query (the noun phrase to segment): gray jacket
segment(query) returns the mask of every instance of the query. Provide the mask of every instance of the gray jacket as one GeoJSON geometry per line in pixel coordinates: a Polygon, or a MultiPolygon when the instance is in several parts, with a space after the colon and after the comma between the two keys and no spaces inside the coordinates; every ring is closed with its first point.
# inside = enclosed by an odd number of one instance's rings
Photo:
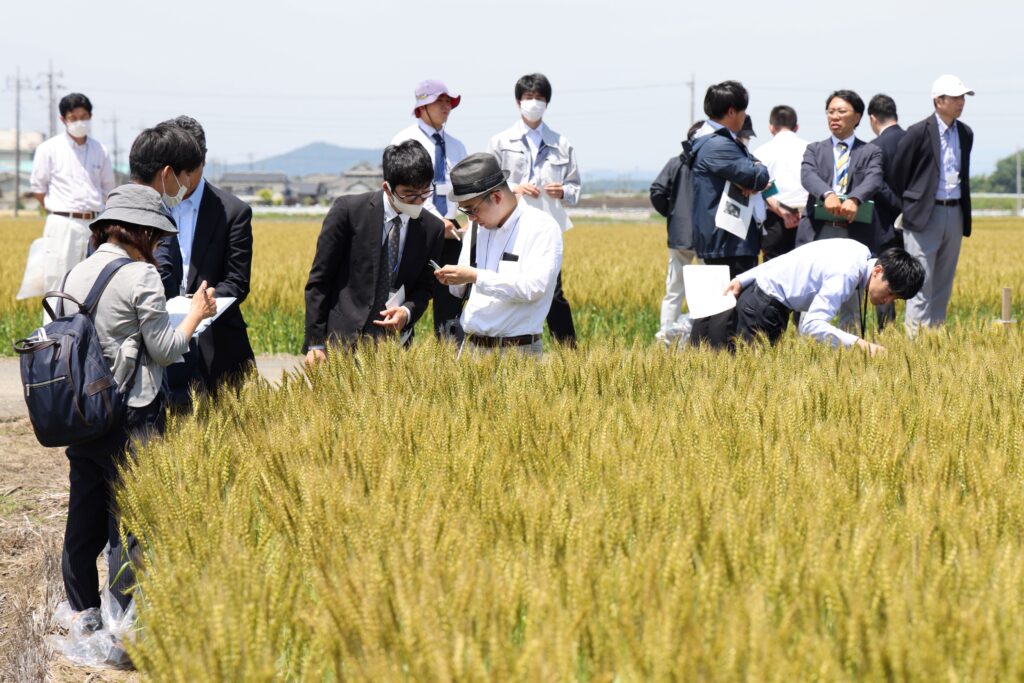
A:
{"type": "Polygon", "coordinates": [[[497,158],[502,170],[509,171],[508,184],[514,189],[516,185],[529,181],[532,168],[535,164],[540,183],[562,182],[565,197],[561,200],[550,198],[543,192],[539,198],[523,196],[525,202],[550,214],[558,223],[563,232],[573,226],[565,210],[565,206],[574,206],[580,197],[581,179],[574,149],[566,137],[552,130],[545,123],[541,129],[543,147],[537,160],[533,160],[526,137],[526,125],[520,120],[510,128],[492,137],[489,142],[488,151],[497,158]]]}
{"type": "MultiPolygon", "coordinates": [[[[125,266],[114,274],[98,303],[94,321],[105,358],[111,367],[116,381],[122,386],[136,372],[128,403],[130,407],[143,407],[151,403],[159,393],[165,366],[170,365],[188,350],[188,339],[172,325],[167,312],[163,285],[156,267],[144,262],[135,262],[125,266]],[[144,343],[145,350],[144,363],[138,367],[137,358],[144,343]]],[[[83,302],[96,279],[107,263],[129,255],[121,247],[106,242],[89,257],[71,270],[63,291],[83,302]]],[[[65,299],[65,314],[76,312],[76,306],[65,299]]]]}

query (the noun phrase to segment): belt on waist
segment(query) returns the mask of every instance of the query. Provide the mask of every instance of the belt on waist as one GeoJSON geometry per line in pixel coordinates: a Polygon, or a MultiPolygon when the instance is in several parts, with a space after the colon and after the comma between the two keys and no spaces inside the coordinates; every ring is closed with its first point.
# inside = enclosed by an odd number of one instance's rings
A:
{"type": "Polygon", "coordinates": [[[847,229],[850,227],[851,223],[844,221],[825,221],[821,224],[824,226],[829,226],[842,228],[847,229]]]}
{"type": "Polygon", "coordinates": [[[947,199],[943,200],[935,199],[935,205],[946,206],[958,206],[960,203],[960,199],[947,199]]]}
{"type": "Polygon", "coordinates": [[[792,310],[786,304],[772,296],[759,287],[755,281],[741,291],[741,296],[750,289],[750,295],[759,299],[766,305],[778,310],[784,315],[788,315],[792,310]]]}
{"type": "Polygon", "coordinates": [[[469,342],[477,346],[492,348],[504,346],[527,346],[541,340],[542,336],[539,334],[504,337],[490,337],[470,334],[467,338],[469,342]]]}
{"type": "Polygon", "coordinates": [[[97,215],[95,212],[72,212],[50,211],[51,214],[75,219],[90,220],[94,219],[97,215]]]}

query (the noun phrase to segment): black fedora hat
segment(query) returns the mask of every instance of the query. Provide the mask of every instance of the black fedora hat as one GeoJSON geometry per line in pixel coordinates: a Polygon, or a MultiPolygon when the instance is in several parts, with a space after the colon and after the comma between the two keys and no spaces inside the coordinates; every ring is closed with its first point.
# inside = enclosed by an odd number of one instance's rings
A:
{"type": "Polygon", "coordinates": [[[467,157],[455,165],[450,171],[452,190],[448,196],[449,201],[458,202],[465,201],[481,195],[499,186],[506,181],[510,173],[501,169],[495,156],[488,153],[475,153],[467,157]]]}

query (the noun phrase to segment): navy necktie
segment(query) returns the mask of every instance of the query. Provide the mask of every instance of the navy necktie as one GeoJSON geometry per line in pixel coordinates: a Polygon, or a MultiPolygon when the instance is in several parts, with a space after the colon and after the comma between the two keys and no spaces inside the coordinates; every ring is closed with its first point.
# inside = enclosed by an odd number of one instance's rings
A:
{"type": "MultiPolygon", "coordinates": [[[[446,159],[446,155],[444,139],[440,133],[435,133],[431,136],[435,141],[434,172],[434,186],[445,183],[446,159]]],[[[442,216],[445,216],[447,212],[447,197],[443,194],[435,193],[433,200],[434,205],[442,216]]]]}

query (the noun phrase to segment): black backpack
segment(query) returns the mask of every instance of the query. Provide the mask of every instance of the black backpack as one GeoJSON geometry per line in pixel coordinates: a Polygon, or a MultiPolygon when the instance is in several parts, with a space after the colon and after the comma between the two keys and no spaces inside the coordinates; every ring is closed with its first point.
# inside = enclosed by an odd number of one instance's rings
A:
{"type": "Polygon", "coordinates": [[[14,349],[20,356],[20,367],[25,399],[33,427],[39,443],[48,447],[73,446],[94,440],[106,434],[119,425],[126,409],[130,385],[121,393],[104,357],[93,319],[97,303],[114,273],[133,260],[122,257],[104,266],[83,304],[62,291],[51,291],[44,294],[43,307],[52,321],[40,328],[31,336],[14,342],[14,349]],[[76,304],[79,310],[74,315],[64,316],[64,298],[76,304]],[[56,314],[46,299],[51,297],[59,299],[56,314]]]}

